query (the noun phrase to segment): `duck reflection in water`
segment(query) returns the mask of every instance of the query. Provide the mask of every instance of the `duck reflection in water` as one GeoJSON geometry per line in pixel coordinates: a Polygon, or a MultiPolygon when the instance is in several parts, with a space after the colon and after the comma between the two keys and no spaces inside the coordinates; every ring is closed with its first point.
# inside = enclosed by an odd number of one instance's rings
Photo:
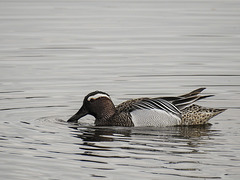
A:
{"type": "Polygon", "coordinates": [[[216,132],[216,130],[211,130],[211,124],[204,124],[206,125],[196,126],[189,126],[167,127],[160,128],[152,127],[144,127],[146,128],[140,127],[136,128],[136,127],[129,128],[113,127],[84,127],[70,126],[71,129],[75,129],[72,132],[73,137],[79,138],[86,142],[87,141],[93,142],[108,141],[123,141],[131,139],[132,136],[145,137],[153,136],[155,140],[156,139],[160,139],[158,140],[169,138],[167,137],[176,138],[182,138],[186,139],[195,138],[199,138],[202,136],[210,136],[216,132]]]}
{"type": "Polygon", "coordinates": [[[131,128],[127,128],[107,127],[69,127],[73,129],[74,129],[73,136],[73,137],[80,138],[84,141],[93,141],[97,142],[102,141],[114,141],[116,138],[121,137],[130,137],[131,135],[131,128]]]}

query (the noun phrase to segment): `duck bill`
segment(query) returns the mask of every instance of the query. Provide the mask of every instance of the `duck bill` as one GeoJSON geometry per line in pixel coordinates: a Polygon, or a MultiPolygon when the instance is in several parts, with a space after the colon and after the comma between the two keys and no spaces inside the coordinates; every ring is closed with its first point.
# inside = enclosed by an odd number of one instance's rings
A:
{"type": "Polygon", "coordinates": [[[88,114],[88,112],[84,106],[82,106],[79,111],[70,118],[69,118],[67,122],[70,122],[77,123],[79,119],[83,117],[88,114]]]}

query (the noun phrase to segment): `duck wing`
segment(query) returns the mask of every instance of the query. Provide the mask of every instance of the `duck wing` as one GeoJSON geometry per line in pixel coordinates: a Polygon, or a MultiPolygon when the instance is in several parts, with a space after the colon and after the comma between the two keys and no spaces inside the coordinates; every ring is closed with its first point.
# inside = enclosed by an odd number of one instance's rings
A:
{"type": "Polygon", "coordinates": [[[118,105],[116,108],[119,111],[132,111],[135,109],[141,109],[139,108],[146,109],[159,109],[166,110],[166,112],[170,112],[174,114],[180,114],[179,110],[181,110],[187,106],[201,99],[202,99],[213,96],[214,95],[199,95],[205,88],[199,88],[195,90],[194,90],[189,93],[183,95],[177,96],[162,97],[152,98],[142,98],[132,99],[124,102],[118,105]]]}
{"type": "Polygon", "coordinates": [[[181,115],[181,113],[177,107],[170,103],[170,102],[163,99],[153,99],[147,98],[149,99],[144,99],[141,101],[132,105],[131,111],[138,110],[162,110],[168,113],[170,113],[178,116],[179,118],[181,115]]]}
{"type": "Polygon", "coordinates": [[[118,105],[115,109],[119,112],[125,111],[124,112],[128,111],[129,112],[133,112],[131,111],[142,109],[140,110],[147,109],[149,110],[154,109],[158,109],[166,111],[166,112],[174,114],[180,116],[181,113],[177,107],[170,102],[164,99],[160,98],[140,98],[136,99],[132,99],[124,102],[118,105]]]}
{"type": "Polygon", "coordinates": [[[198,95],[205,89],[207,88],[199,88],[195,90],[194,90],[189,93],[175,97],[159,97],[154,99],[163,99],[171,103],[175,106],[180,110],[184,109],[186,106],[190,105],[199,100],[202,99],[213,96],[214,95],[198,95]]]}

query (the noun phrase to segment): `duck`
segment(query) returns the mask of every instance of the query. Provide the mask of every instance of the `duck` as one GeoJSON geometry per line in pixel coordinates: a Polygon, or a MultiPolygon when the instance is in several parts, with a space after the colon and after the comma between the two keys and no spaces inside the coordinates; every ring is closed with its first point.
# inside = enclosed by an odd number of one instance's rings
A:
{"type": "Polygon", "coordinates": [[[225,111],[226,109],[204,107],[193,103],[214,95],[199,95],[205,88],[199,88],[186,94],[174,97],[170,96],[164,97],[158,97],[150,98],[146,97],[127,100],[116,106],[114,104],[111,99],[109,94],[105,92],[97,90],[86,95],[83,101],[83,104],[76,114],[70,117],[67,121],[69,123],[78,123],[78,120],[88,114],[94,116],[95,120],[94,124],[97,126],[111,126],[134,127],[144,126],[151,127],[183,126],[201,125],[208,124],[208,121],[215,116],[225,111]]]}

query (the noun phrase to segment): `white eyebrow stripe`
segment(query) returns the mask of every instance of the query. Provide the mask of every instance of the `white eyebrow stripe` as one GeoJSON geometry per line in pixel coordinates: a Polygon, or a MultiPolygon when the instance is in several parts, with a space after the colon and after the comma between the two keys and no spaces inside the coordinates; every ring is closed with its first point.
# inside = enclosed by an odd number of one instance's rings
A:
{"type": "Polygon", "coordinates": [[[92,99],[97,99],[101,97],[106,97],[110,99],[110,97],[108,95],[99,93],[97,94],[96,94],[92,96],[88,97],[88,99],[86,100],[90,101],[92,99]]]}

